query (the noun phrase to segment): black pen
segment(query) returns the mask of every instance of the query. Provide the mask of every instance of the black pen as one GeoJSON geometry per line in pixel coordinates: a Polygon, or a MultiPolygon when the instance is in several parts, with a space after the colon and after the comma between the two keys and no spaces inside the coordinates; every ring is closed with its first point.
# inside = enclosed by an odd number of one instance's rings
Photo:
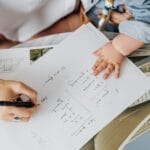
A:
{"type": "Polygon", "coordinates": [[[32,107],[36,105],[34,103],[30,101],[26,101],[26,102],[21,100],[21,98],[17,98],[17,100],[13,101],[8,101],[0,100],[0,106],[8,106],[21,107],[31,108],[32,107]]]}

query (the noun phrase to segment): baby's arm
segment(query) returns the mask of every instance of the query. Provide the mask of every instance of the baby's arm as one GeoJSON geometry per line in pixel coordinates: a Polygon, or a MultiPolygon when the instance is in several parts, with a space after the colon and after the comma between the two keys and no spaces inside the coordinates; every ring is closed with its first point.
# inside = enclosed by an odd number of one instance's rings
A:
{"type": "Polygon", "coordinates": [[[126,56],[130,54],[136,50],[144,45],[144,42],[133,38],[125,34],[119,34],[119,35],[115,37],[112,41],[112,43],[113,47],[123,55],[126,56]]]}

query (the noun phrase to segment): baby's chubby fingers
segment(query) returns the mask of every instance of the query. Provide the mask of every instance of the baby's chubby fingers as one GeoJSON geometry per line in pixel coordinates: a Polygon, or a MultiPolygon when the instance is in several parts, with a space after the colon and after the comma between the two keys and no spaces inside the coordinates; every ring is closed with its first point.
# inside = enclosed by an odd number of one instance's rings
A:
{"type": "Polygon", "coordinates": [[[106,80],[112,72],[114,69],[114,65],[112,64],[108,64],[108,65],[103,76],[104,79],[106,80]]]}
{"type": "Polygon", "coordinates": [[[104,60],[103,59],[100,63],[96,64],[96,66],[93,70],[93,74],[96,76],[97,75],[104,70],[107,66],[107,62],[104,60]]]}
{"type": "Polygon", "coordinates": [[[92,69],[94,72],[98,66],[99,66],[102,61],[103,63],[103,60],[99,58],[98,60],[97,58],[97,60],[93,66],[92,69]]]}
{"type": "Polygon", "coordinates": [[[119,78],[120,74],[120,69],[121,65],[117,63],[115,65],[115,69],[114,74],[115,78],[119,78]]]}

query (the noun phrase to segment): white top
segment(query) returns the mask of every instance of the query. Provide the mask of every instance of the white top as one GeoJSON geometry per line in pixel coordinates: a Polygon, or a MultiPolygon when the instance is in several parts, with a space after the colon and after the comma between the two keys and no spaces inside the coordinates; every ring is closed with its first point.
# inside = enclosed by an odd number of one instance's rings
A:
{"type": "Polygon", "coordinates": [[[28,39],[35,34],[44,29],[48,27],[54,23],[62,17],[73,11],[74,8],[76,3],[76,0],[0,0],[0,33],[7,37],[8,39],[20,41],[24,41],[28,39]]]}

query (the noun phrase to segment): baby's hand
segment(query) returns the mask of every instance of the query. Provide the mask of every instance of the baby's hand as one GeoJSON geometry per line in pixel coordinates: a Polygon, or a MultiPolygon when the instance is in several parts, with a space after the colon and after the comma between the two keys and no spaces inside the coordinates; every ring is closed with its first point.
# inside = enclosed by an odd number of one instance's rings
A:
{"type": "Polygon", "coordinates": [[[93,70],[93,74],[96,76],[97,75],[104,70],[105,70],[103,78],[106,79],[107,79],[113,70],[114,70],[114,74],[116,78],[119,78],[120,72],[121,63],[122,63],[124,56],[117,51],[113,46],[111,42],[110,42],[106,44],[102,47],[102,48],[94,52],[95,55],[99,57],[96,62],[93,66],[92,68],[93,70]]]}
{"type": "Polygon", "coordinates": [[[121,13],[114,11],[113,11],[110,13],[109,20],[110,22],[114,24],[120,24],[122,22],[126,20],[130,20],[132,18],[132,14],[126,11],[127,12],[121,13]]]}

